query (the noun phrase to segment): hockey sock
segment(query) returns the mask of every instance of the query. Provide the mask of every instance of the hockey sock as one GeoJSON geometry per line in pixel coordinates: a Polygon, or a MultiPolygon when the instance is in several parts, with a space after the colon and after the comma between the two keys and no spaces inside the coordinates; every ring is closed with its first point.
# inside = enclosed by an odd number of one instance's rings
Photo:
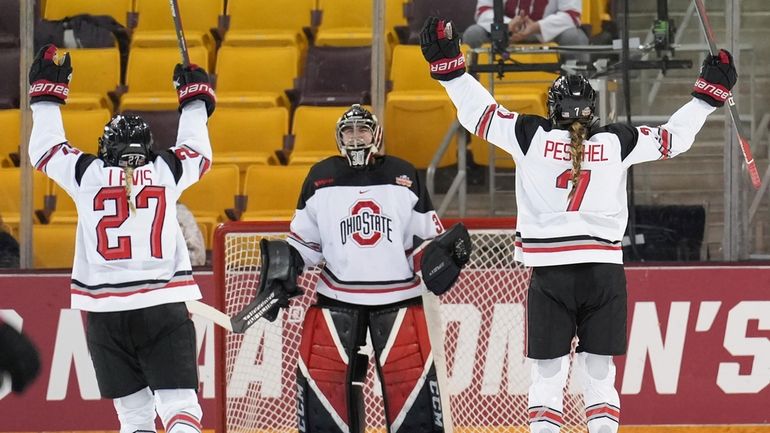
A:
{"type": "Polygon", "coordinates": [[[139,431],[155,433],[155,407],[152,392],[146,387],[141,390],[127,396],[112,400],[120,422],[120,433],[131,433],[139,431]]]}
{"type": "Polygon", "coordinates": [[[618,393],[614,386],[616,370],[611,356],[580,353],[578,357],[578,362],[583,371],[584,389],[584,396],[588,429],[589,433],[616,433],[618,429],[620,413],[620,405],[618,393]]]}
{"type": "Polygon", "coordinates": [[[531,433],[558,433],[563,423],[563,393],[566,385],[569,369],[569,355],[558,358],[545,360],[532,360],[531,374],[532,378],[532,384],[529,389],[529,397],[528,401],[530,429],[531,433]]]}
{"type": "Polygon", "coordinates": [[[202,411],[198,401],[196,391],[192,389],[164,389],[155,391],[155,398],[158,415],[160,416],[167,433],[201,433],[201,428],[202,411]]]}

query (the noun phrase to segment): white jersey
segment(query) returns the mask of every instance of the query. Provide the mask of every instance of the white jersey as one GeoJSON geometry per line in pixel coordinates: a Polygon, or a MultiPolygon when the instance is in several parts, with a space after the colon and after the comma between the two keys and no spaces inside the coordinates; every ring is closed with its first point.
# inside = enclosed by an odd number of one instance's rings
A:
{"type": "MultiPolygon", "coordinates": [[[[536,36],[542,43],[551,41],[564,31],[573,28],[579,27],[581,23],[582,0],[504,0],[504,20],[506,24],[514,17],[518,15],[524,15],[539,23],[540,31],[536,36]]],[[[493,6],[494,0],[477,0],[476,22],[489,33],[494,17],[493,6]]]]}
{"type": "Polygon", "coordinates": [[[358,169],[351,168],[344,157],[336,156],[320,162],[312,167],[304,183],[297,209],[291,223],[288,242],[299,251],[305,262],[305,268],[325,262],[315,290],[322,295],[345,302],[366,305],[379,305],[392,303],[420,296],[425,290],[424,284],[415,272],[412,254],[415,244],[415,236],[423,240],[431,239],[444,230],[413,165],[396,157],[386,156],[376,159],[373,167],[358,169]]]}
{"type": "Polygon", "coordinates": [[[451,81],[441,81],[457,109],[459,120],[465,128],[509,153],[516,163],[517,233],[515,243],[515,258],[528,266],[544,266],[590,262],[622,264],[622,241],[628,218],[626,187],[627,170],[632,164],[671,158],[689,149],[706,118],[715,108],[700,100],[694,98],[673,114],[667,123],[658,127],[631,127],[624,124],[613,124],[590,131],[585,142],[581,173],[573,199],[567,198],[571,189],[571,161],[569,131],[552,128],[550,119],[510,112],[499,106],[485,88],[467,73],[451,81]]]}
{"type": "Polygon", "coordinates": [[[37,169],[45,173],[62,187],[74,200],[78,213],[75,253],[71,284],[71,307],[88,311],[123,311],[174,302],[199,299],[201,294],[193,278],[186,244],[177,221],[175,204],[183,191],[198,180],[210,167],[212,153],[206,125],[207,115],[204,103],[196,100],[185,107],[180,118],[177,145],[159,154],[153,161],[134,170],[130,199],[126,195],[124,169],[106,166],[104,162],[69,145],[65,137],[59,105],[48,102],[33,103],[33,126],[29,147],[30,160],[37,169]],[[133,201],[137,212],[130,211],[129,200],[133,201]]]}

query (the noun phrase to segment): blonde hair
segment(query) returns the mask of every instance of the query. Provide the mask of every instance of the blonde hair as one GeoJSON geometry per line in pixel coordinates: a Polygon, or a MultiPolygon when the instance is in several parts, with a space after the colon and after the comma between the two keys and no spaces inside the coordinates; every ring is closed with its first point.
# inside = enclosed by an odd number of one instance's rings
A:
{"type": "Polygon", "coordinates": [[[131,199],[131,195],[133,184],[133,177],[134,167],[126,166],[124,170],[126,181],[125,189],[126,193],[127,200],[129,204],[130,210],[132,214],[136,214],[136,208],[134,203],[131,199]]]}
{"type": "Polygon", "coordinates": [[[572,188],[569,193],[568,198],[571,200],[576,192],[579,179],[581,172],[581,165],[584,155],[584,140],[585,142],[587,132],[585,126],[579,122],[573,122],[569,128],[571,149],[572,171],[571,181],[572,183],[572,188]]]}

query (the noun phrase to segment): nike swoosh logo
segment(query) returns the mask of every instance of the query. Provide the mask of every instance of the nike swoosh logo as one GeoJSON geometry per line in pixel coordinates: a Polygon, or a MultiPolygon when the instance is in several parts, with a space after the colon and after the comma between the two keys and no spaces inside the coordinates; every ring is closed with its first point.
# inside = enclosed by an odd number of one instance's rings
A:
{"type": "Polygon", "coordinates": [[[371,190],[367,189],[365,190],[359,190],[359,194],[363,194],[368,192],[371,190]]]}

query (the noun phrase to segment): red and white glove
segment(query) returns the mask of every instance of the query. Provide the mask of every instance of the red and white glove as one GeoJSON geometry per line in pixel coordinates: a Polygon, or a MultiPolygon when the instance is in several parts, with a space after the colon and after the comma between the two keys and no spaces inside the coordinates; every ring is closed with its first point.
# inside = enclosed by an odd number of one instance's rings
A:
{"type": "Polygon", "coordinates": [[[451,21],[447,22],[436,17],[431,16],[426,19],[420,34],[420,43],[422,52],[424,57],[430,64],[430,69],[431,77],[435,79],[444,81],[453,79],[465,73],[465,59],[460,50],[459,36],[454,32],[454,26],[451,21]]]}
{"type": "Polygon", "coordinates": [[[72,74],[71,60],[68,52],[63,58],[57,55],[57,47],[51,43],[42,47],[35,56],[29,71],[29,80],[30,86],[29,90],[30,102],[32,104],[43,101],[56,102],[54,103],[65,104],[69,93],[69,84],[72,74]]]}
{"type": "Polygon", "coordinates": [[[177,64],[174,70],[173,77],[173,82],[178,95],[179,107],[179,112],[188,103],[195,100],[203,100],[206,106],[208,117],[213,113],[216,105],[216,96],[211,83],[210,77],[204,69],[194,64],[184,67],[180,64],[177,64]]]}
{"type": "Polygon", "coordinates": [[[717,55],[707,57],[702,64],[699,77],[696,81],[693,88],[692,96],[702,100],[714,107],[722,107],[730,95],[731,90],[737,81],[737,75],[732,56],[728,51],[721,49],[717,55]]]}

